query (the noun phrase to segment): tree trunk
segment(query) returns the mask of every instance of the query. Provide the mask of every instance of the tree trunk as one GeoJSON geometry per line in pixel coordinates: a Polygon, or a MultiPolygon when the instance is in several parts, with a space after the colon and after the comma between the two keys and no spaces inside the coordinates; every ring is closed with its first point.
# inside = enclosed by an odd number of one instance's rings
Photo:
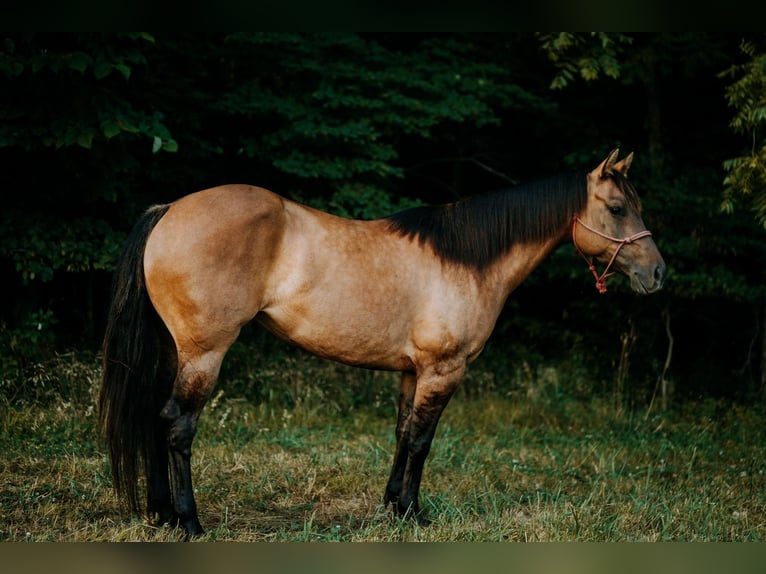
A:
{"type": "Polygon", "coordinates": [[[647,107],[645,125],[647,131],[649,163],[653,177],[659,177],[662,172],[664,154],[663,153],[663,138],[660,91],[657,79],[657,57],[655,45],[651,43],[645,48],[643,55],[645,70],[643,80],[647,101],[647,107]]]}
{"type": "Polygon", "coordinates": [[[660,392],[660,407],[663,412],[667,409],[670,395],[672,391],[672,385],[669,384],[667,374],[671,364],[674,344],[674,339],[671,328],[671,313],[668,305],[663,310],[661,315],[664,323],[668,344],[665,361],[662,370],[659,375],[648,407],[645,416],[647,420],[654,406],[658,391],[660,392]]]}
{"type": "Polygon", "coordinates": [[[662,410],[665,411],[668,406],[668,397],[669,393],[668,388],[668,381],[666,376],[671,364],[674,341],[671,329],[671,316],[669,308],[668,306],[662,313],[664,320],[666,333],[668,340],[668,345],[666,358],[661,375],[661,400],[662,410]]]}

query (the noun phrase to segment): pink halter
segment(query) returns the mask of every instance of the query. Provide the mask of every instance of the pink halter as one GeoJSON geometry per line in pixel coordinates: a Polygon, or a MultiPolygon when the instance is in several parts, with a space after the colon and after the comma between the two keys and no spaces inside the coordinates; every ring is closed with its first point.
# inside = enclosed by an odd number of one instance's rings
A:
{"type": "Polygon", "coordinates": [[[601,295],[607,291],[606,284],[606,278],[616,273],[608,273],[620,250],[624,245],[629,244],[641,238],[653,235],[649,230],[645,230],[628,237],[621,239],[610,236],[599,231],[591,227],[585,223],[576,215],[573,220],[572,237],[574,245],[580,254],[586,262],[596,281],[596,287],[601,295]],[[618,243],[618,245],[613,254],[603,273],[599,277],[592,258],[588,258],[578,246],[576,240],[576,231],[578,223],[590,231],[605,239],[618,243]]]}

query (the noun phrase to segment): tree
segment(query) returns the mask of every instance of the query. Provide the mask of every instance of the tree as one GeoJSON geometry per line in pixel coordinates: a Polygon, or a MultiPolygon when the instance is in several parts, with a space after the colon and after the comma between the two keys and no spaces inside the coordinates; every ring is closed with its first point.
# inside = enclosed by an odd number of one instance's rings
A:
{"type": "Polygon", "coordinates": [[[734,132],[745,137],[747,142],[747,148],[744,154],[727,160],[723,163],[726,174],[724,181],[724,196],[721,208],[728,213],[733,212],[736,201],[741,201],[752,208],[760,224],[766,229],[766,54],[756,46],[755,41],[743,40],[741,44],[741,50],[748,59],[743,63],[734,64],[720,75],[732,81],[726,89],[726,98],[729,106],[733,108],[735,113],[730,125],[734,132]]]}
{"type": "MultiPolygon", "coordinates": [[[[734,211],[735,204],[741,202],[750,207],[761,226],[766,228],[766,137],[763,133],[766,129],[766,56],[762,45],[764,37],[752,40],[743,40],[740,45],[741,51],[747,58],[745,62],[732,65],[720,75],[732,81],[726,89],[727,102],[735,113],[729,125],[734,132],[748,139],[748,148],[742,155],[726,160],[723,164],[726,174],[724,181],[724,193],[721,209],[730,214],[734,211]]],[[[766,297],[761,295],[760,323],[761,327],[760,366],[760,393],[766,398],[766,297]]]]}
{"type": "Polygon", "coordinates": [[[0,43],[0,152],[11,173],[4,173],[6,204],[0,216],[0,257],[11,260],[23,281],[50,281],[55,271],[77,272],[110,269],[123,235],[115,234],[103,217],[103,205],[130,194],[123,175],[138,168],[142,152],[176,151],[177,147],[163,120],[163,115],[133,89],[131,78],[137,70],[147,66],[147,52],[155,39],[146,33],[114,35],[82,34],[15,34],[4,37],[0,43]]]}
{"type": "Polygon", "coordinates": [[[237,152],[257,162],[267,159],[293,194],[343,215],[367,218],[384,215],[402,206],[407,199],[398,191],[404,177],[403,153],[414,143],[449,138],[449,133],[462,127],[479,130],[487,126],[500,126],[499,111],[517,108],[533,109],[546,106],[545,100],[509,80],[505,69],[485,57],[472,36],[428,35],[409,38],[375,34],[284,34],[242,33],[225,37],[225,58],[229,70],[228,85],[212,108],[242,126],[234,135],[237,152]]]}

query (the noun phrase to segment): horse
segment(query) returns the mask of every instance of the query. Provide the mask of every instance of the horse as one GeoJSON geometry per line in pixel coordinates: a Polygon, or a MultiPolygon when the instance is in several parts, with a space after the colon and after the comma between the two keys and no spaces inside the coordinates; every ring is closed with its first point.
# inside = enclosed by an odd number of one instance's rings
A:
{"type": "Polygon", "coordinates": [[[382,500],[395,514],[427,524],[419,505],[421,477],[440,416],[456,389],[468,365],[480,355],[511,292],[558,246],[570,240],[585,259],[602,294],[611,267],[629,277],[632,290],[644,295],[660,290],[666,276],[666,265],[642,219],[639,195],[626,177],[634,153],[618,161],[619,149],[613,149],[595,169],[563,174],[441,205],[415,207],[380,219],[358,220],[339,217],[290,200],[265,189],[246,185],[225,185],[191,193],[169,204],[150,207],[134,225],[115,270],[102,352],[103,379],[98,402],[99,429],[109,451],[113,486],[120,501],[158,524],[181,527],[189,538],[203,535],[193,490],[190,454],[200,415],[216,384],[224,357],[244,326],[253,320],[281,339],[324,358],[366,368],[401,372],[393,462],[382,500]],[[594,261],[608,264],[599,276],[594,261]]]}

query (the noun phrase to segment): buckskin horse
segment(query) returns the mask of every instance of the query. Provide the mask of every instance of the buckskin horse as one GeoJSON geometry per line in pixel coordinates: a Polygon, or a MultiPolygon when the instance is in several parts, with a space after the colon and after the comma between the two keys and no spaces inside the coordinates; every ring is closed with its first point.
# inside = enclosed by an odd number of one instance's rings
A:
{"type": "Polygon", "coordinates": [[[131,231],[115,272],[103,351],[103,382],[99,399],[99,424],[109,449],[114,489],[134,513],[144,511],[159,524],[180,525],[191,536],[203,534],[192,489],[191,449],[199,417],[215,386],[224,357],[243,326],[253,319],[278,337],[322,357],[357,366],[401,372],[395,453],[383,499],[396,513],[421,519],[418,500],[422,472],[439,419],[469,364],[480,354],[510,293],[559,245],[570,240],[585,259],[602,293],[611,267],[627,276],[633,291],[646,295],[662,288],[666,266],[642,219],[639,196],[627,177],[633,153],[619,161],[616,148],[593,170],[557,176],[443,205],[418,207],[376,220],[351,220],[316,210],[255,186],[226,185],[193,193],[169,204],[150,207],[131,231]],[[599,276],[593,260],[607,264],[599,276]]]}

